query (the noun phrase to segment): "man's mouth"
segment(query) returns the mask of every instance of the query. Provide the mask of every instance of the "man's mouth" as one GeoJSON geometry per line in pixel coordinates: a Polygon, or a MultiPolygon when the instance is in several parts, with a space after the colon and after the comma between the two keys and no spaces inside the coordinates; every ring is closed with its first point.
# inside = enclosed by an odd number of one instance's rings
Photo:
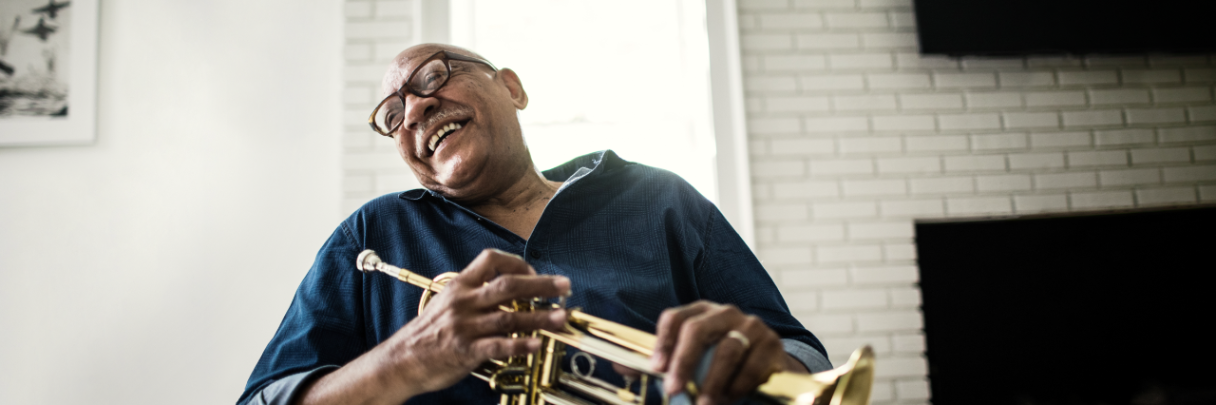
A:
{"type": "Polygon", "coordinates": [[[430,136],[428,143],[428,150],[433,155],[437,147],[445,138],[464,127],[470,120],[465,120],[458,122],[453,122],[443,126],[430,136]]]}

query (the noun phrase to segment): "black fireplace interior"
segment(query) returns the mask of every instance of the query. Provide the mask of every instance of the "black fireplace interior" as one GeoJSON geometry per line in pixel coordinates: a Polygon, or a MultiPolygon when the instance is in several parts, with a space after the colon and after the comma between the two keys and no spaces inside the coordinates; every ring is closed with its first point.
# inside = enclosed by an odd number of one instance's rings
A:
{"type": "Polygon", "coordinates": [[[918,221],[916,231],[932,401],[935,405],[990,404],[1216,404],[1216,206],[1184,209],[967,221],[918,221]]]}

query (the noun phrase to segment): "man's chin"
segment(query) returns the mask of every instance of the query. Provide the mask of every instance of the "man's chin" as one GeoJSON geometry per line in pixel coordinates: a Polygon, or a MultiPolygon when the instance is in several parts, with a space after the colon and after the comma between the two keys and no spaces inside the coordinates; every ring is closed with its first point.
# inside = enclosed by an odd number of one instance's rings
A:
{"type": "Polygon", "coordinates": [[[426,188],[436,191],[448,198],[457,199],[466,197],[478,194],[477,189],[477,180],[479,176],[468,172],[464,170],[443,170],[432,178],[431,184],[425,184],[426,188]]]}

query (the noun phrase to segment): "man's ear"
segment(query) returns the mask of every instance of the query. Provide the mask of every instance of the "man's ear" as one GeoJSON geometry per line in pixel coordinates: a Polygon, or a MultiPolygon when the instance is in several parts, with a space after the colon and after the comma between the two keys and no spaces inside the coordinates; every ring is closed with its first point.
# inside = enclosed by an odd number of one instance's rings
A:
{"type": "Polygon", "coordinates": [[[528,97],[517,74],[512,70],[508,68],[503,68],[499,70],[499,74],[510,93],[511,98],[515,107],[519,110],[525,109],[528,103],[528,97]]]}

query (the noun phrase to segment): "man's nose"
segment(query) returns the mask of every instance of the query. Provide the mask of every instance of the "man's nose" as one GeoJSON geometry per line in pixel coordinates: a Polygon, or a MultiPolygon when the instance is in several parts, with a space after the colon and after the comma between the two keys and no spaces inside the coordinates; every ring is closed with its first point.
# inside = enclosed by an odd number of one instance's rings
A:
{"type": "Polygon", "coordinates": [[[407,131],[414,132],[420,129],[419,127],[425,119],[431,115],[434,109],[438,108],[439,102],[435,97],[421,97],[411,94],[407,94],[404,99],[405,105],[405,113],[403,125],[407,131]]]}

